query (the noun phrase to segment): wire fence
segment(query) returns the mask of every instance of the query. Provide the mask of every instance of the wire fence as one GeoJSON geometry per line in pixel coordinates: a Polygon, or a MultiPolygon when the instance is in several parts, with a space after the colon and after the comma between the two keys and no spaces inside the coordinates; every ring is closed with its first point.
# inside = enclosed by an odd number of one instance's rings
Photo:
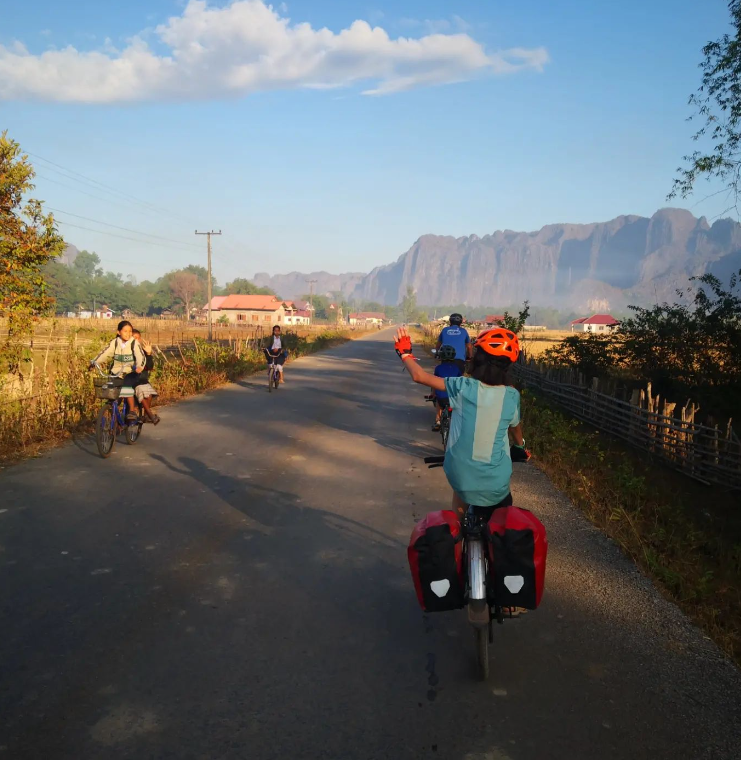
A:
{"type": "Polygon", "coordinates": [[[653,395],[650,384],[644,389],[632,390],[629,400],[618,398],[612,393],[604,392],[599,380],[594,379],[589,386],[583,377],[568,369],[549,366],[531,359],[526,359],[516,364],[515,373],[524,386],[536,388],[544,395],[552,399],[574,416],[666,462],[672,467],[705,484],[713,484],[732,489],[741,489],[741,441],[734,431],[730,420],[723,426],[697,423],[694,419],[700,407],[690,402],[682,407],[653,395]]]}

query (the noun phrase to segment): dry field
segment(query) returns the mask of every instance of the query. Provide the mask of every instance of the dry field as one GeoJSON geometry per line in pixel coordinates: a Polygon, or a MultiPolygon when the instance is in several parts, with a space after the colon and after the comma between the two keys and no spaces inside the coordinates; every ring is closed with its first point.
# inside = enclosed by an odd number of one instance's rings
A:
{"type": "MultiPolygon", "coordinates": [[[[32,338],[26,343],[34,352],[68,350],[70,346],[97,345],[103,335],[114,337],[119,319],[78,319],[62,317],[41,319],[37,324],[32,338]]],[[[191,342],[195,338],[206,338],[208,330],[205,324],[175,320],[148,318],[133,318],[132,322],[150,342],[163,349],[191,342]]],[[[213,322],[213,337],[219,341],[229,342],[259,337],[270,332],[272,324],[262,327],[239,327],[235,325],[221,325],[213,322]]],[[[335,329],[335,325],[322,324],[295,328],[284,326],[284,331],[296,333],[302,338],[335,329]]],[[[0,318],[0,342],[7,334],[7,322],[0,318]]],[[[340,330],[355,330],[342,324],[340,330]]]]}
{"type": "Polygon", "coordinates": [[[520,344],[528,357],[536,358],[540,356],[548,349],[554,347],[557,343],[573,334],[570,330],[548,330],[540,332],[526,332],[520,338],[520,344]]]}

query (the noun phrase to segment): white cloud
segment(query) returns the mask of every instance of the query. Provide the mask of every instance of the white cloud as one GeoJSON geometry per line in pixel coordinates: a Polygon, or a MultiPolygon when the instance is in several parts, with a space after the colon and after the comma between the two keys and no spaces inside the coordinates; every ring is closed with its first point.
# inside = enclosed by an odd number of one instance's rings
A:
{"type": "Polygon", "coordinates": [[[71,47],[31,55],[23,45],[0,46],[0,99],[15,99],[99,103],[157,100],[189,100],[243,96],[258,91],[292,88],[339,88],[361,83],[371,83],[365,94],[378,95],[419,87],[465,80],[479,74],[507,74],[526,69],[540,71],[549,60],[546,49],[513,49],[490,53],[467,34],[430,33],[419,38],[390,38],[385,30],[359,20],[337,33],[326,28],[314,29],[307,23],[295,23],[261,0],[235,0],[224,7],[212,7],[204,0],[189,0],[182,14],[155,28],[155,51],[139,34],[118,51],[108,43],[100,50],[84,52],[71,47]]]}

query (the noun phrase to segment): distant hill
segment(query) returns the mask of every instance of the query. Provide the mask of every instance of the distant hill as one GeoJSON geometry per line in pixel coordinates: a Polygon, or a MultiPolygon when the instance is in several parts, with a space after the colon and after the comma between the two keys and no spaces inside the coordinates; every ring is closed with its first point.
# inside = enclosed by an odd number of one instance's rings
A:
{"type": "Polygon", "coordinates": [[[645,303],[674,298],[676,288],[686,286],[688,277],[710,272],[726,281],[732,272],[741,269],[741,225],[727,218],[710,225],[704,217],[696,218],[687,210],[666,208],[649,218],[631,215],[619,217],[604,223],[548,225],[535,232],[498,231],[489,235],[460,237],[424,235],[393,263],[377,267],[366,275],[353,274],[332,276],[326,273],[255,276],[255,283],[271,287],[285,297],[307,290],[306,279],[319,279],[315,292],[341,289],[346,296],[393,305],[399,303],[408,286],[415,288],[419,304],[507,305],[527,299],[535,304],[568,307],[577,310],[623,309],[627,303],[645,303]]]}
{"type": "Polygon", "coordinates": [[[288,274],[271,276],[265,273],[257,273],[251,280],[260,287],[268,287],[285,299],[294,299],[310,292],[310,286],[307,280],[317,280],[313,287],[314,293],[326,295],[331,295],[332,292],[339,291],[346,294],[351,293],[365,276],[363,273],[353,273],[334,275],[323,271],[306,274],[292,272],[288,274]]]}

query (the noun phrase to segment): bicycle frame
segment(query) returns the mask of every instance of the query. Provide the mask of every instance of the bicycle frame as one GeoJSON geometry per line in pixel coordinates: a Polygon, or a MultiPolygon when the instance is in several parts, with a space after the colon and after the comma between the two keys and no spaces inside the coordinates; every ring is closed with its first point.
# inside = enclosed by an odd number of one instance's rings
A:
{"type": "MultiPolygon", "coordinates": [[[[112,407],[113,413],[111,416],[111,431],[115,433],[116,427],[122,428],[126,428],[126,421],[119,406],[119,400],[111,400],[107,402],[110,403],[112,407]]],[[[121,404],[125,410],[126,401],[121,404]]]]}

